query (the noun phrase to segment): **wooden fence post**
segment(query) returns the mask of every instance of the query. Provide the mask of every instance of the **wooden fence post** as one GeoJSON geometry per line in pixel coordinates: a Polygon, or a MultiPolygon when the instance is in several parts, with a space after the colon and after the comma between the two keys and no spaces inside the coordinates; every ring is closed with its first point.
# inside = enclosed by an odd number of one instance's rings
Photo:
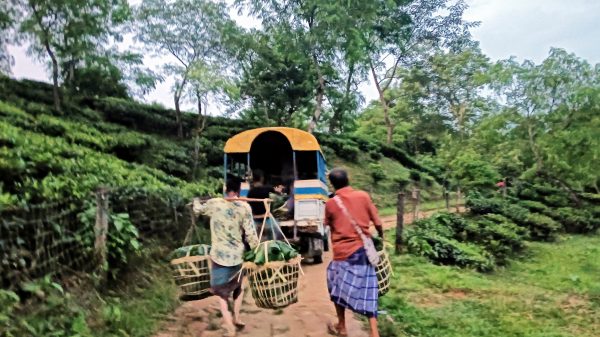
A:
{"type": "Polygon", "coordinates": [[[414,187],[412,196],[414,204],[413,215],[413,221],[419,220],[418,219],[419,212],[420,198],[420,190],[417,188],[415,188],[414,187]]]}
{"type": "Polygon", "coordinates": [[[402,254],[402,245],[403,243],[402,238],[404,221],[404,202],[405,194],[403,190],[398,193],[397,200],[397,215],[396,228],[395,247],[395,251],[396,255],[402,254]]]}
{"type": "Polygon", "coordinates": [[[108,212],[109,202],[109,195],[107,187],[99,187],[96,192],[96,218],[94,231],[95,233],[95,246],[94,244],[96,258],[100,267],[102,282],[106,279],[107,270],[105,265],[107,261],[107,248],[106,239],[108,231],[109,211],[108,212]]]}

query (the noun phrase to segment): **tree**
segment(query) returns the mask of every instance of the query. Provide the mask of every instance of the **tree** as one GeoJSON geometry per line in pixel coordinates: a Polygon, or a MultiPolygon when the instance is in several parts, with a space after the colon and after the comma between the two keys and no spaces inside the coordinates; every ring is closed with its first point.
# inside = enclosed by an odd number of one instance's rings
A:
{"type": "Polygon", "coordinates": [[[246,38],[246,49],[243,54],[242,61],[243,76],[240,85],[241,96],[250,99],[252,108],[244,116],[266,125],[291,125],[295,115],[311,107],[314,88],[314,70],[311,58],[303,52],[302,41],[298,41],[292,33],[286,27],[272,28],[268,33],[252,32],[246,38]]]}
{"type": "MultiPolygon", "coordinates": [[[[477,48],[468,48],[457,52],[451,51],[447,53],[436,53],[426,62],[427,66],[423,67],[427,81],[427,102],[440,113],[450,117],[461,140],[465,139],[468,126],[475,116],[481,116],[486,107],[486,100],[481,93],[489,82],[488,70],[489,66],[489,59],[477,48]]],[[[402,79],[406,81],[411,79],[402,79]]]]}
{"type": "Polygon", "coordinates": [[[248,9],[251,15],[257,16],[261,20],[266,32],[276,29],[280,32],[285,31],[289,32],[288,36],[293,38],[295,44],[303,48],[299,50],[310,61],[309,65],[312,70],[311,105],[305,107],[312,109],[307,127],[309,132],[313,132],[328,112],[334,120],[329,126],[330,130],[341,127],[341,123],[346,108],[353,106],[356,95],[356,88],[353,84],[355,76],[361,73],[347,49],[352,45],[344,41],[345,31],[349,29],[349,19],[347,9],[348,3],[344,1],[314,0],[303,1],[297,0],[239,0],[235,2],[240,9],[248,9]],[[343,74],[341,77],[337,69],[342,69],[343,74]],[[329,107],[332,111],[326,111],[329,107]]]}
{"type": "Polygon", "coordinates": [[[21,31],[31,39],[31,51],[42,59],[46,57],[50,59],[53,84],[54,108],[61,112],[61,96],[59,84],[62,66],[64,78],[70,72],[69,79],[74,79],[74,71],[89,55],[96,55],[99,49],[109,44],[109,38],[120,39],[117,28],[127,19],[130,11],[126,0],[96,0],[78,1],[56,0],[25,0],[21,3],[25,18],[21,23],[21,31]]]}
{"type": "Polygon", "coordinates": [[[443,151],[449,162],[454,158],[459,158],[459,153],[468,151],[482,155],[481,159],[494,165],[503,176],[542,180],[548,183],[561,187],[574,203],[580,204],[576,190],[589,189],[598,191],[598,179],[597,168],[600,163],[600,140],[597,129],[600,124],[600,67],[591,65],[587,62],[561,49],[552,48],[547,58],[538,65],[528,60],[518,64],[514,59],[500,61],[491,67],[490,72],[492,86],[498,96],[495,108],[488,111],[474,126],[471,137],[465,142],[448,142],[443,151]]]}
{"type": "Polygon", "coordinates": [[[462,1],[458,1],[454,4],[449,4],[449,0],[417,0],[410,2],[378,2],[363,15],[355,26],[361,35],[366,51],[363,63],[369,71],[378,94],[383,111],[384,119],[387,129],[387,144],[392,142],[395,124],[390,114],[386,93],[398,78],[400,68],[407,68],[442,48],[451,50],[458,49],[471,44],[469,29],[478,23],[465,22],[462,17],[467,5],[462,1]]]}
{"type": "Polygon", "coordinates": [[[14,58],[9,53],[7,48],[8,44],[16,40],[15,31],[16,24],[19,13],[19,8],[17,5],[16,0],[6,0],[0,3],[0,73],[11,74],[11,68],[14,62],[14,58]]]}
{"type": "Polygon", "coordinates": [[[191,80],[190,75],[199,62],[209,66],[221,62],[226,62],[225,53],[223,45],[224,35],[234,24],[228,15],[226,6],[222,1],[215,2],[207,0],[144,0],[136,10],[137,32],[137,39],[144,43],[147,50],[152,52],[163,51],[168,52],[175,60],[166,64],[163,68],[163,75],[175,77],[173,92],[178,128],[178,136],[183,138],[183,126],[180,105],[182,99],[191,80]]]}

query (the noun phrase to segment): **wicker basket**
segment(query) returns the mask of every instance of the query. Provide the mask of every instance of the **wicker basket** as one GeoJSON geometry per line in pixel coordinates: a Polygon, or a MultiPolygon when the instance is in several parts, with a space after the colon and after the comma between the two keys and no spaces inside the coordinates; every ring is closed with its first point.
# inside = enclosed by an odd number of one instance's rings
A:
{"type": "Polygon", "coordinates": [[[378,283],[378,296],[380,297],[385,295],[389,290],[391,279],[393,273],[390,260],[387,253],[384,248],[383,250],[379,251],[380,261],[376,268],[376,272],[378,283]]]}
{"type": "MultiPolygon", "coordinates": [[[[270,241],[265,241],[256,247],[256,252],[259,249],[264,249],[265,259],[265,264],[258,266],[251,262],[245,262],[242,269],[247,272],[251,293],[258,307],[268,309],[274,309],[283,308],[298,301],[298,280],[302,270],[300,266],[301,260],[301,255],[286,261],[268,261],[268,246],[270,241]]],[[[280,232],[287,244],[291,246],[289,242],[279,227],[278,223],[269,212],[269,207],[266,207],[267,211],[267,216],[270,217],[275,224],[273,231],[276,229],[280,232]]],[[[262,238],[266,219],[266,216],[261,231],[259,234],[259,242],[262,238]]],[[[269,206],[268,201],[264,205],[269,206]]],[[[275,237],[275,231],[272,236],[275,237]]]]}
{"type": "Polygon", "coordinates": [[[179,289],[180,296],[178,297],[183,301],[190,301],[203,299],[211,296],[210,290],[210,277],[211,261],[209,255],[201,255],[191,256],[188,251],[187,255],[183,257],[174,259],[170,263],[172,268],[174,280],[179,289]]]}
{"type": "Polygon", "coordinates": [[[301,270],[300,265],[301,258],[298,257],[286,262],[278,261],[268,262],[261,266],[257,266],[252,263],[245,263],[243,268],[249,272],[248,278],[252,296],[257,306],[261,308],[272,309],[283,308],[298,301],[298,281],[301,270]]]}

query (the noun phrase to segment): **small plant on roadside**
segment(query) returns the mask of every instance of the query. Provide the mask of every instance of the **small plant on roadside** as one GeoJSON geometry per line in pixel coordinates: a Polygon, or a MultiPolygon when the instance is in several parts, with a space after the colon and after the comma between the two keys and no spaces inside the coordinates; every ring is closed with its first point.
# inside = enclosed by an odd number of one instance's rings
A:
{"type": "Polygon", "coordinates": [[[26,336],[85,337],[93,337],[86,321],[86,317],[83,310],[75,304],[74,299],[71,294],[65,291],[61,285],[53,281],[50,274],[38,280],[26,282],[21,285],[21,290],[26,301],[22,300],[17,294],[11,291],[0,290],[0,335],[9,337],[26,336]]]}
{"type": "MultiPolygon", "coordinates": [[[[139,232],[135,225],[130,221],[129,214],[125,213],[109,214],[109,226],[107,234],[107,259],[106,264],[102,267],[109,272],[112,278],[115,279],[120,270],[124,268],[128,263],[128,259],[131,254],[139,254],[141,251],[141,245],[139,241],[139,232]]],[[[85,211],[79,214],[79,219],[87,225],[93,227],[96,213],[96,206],[90,202],[85,211]]],[[[88,237],[88,246],[91,246],[92,239],[88,237]]]]}

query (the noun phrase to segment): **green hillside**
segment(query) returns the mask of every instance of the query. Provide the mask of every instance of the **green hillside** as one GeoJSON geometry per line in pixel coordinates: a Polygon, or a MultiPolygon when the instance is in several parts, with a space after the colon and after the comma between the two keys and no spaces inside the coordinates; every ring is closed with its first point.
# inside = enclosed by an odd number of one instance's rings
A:
{"type": "MultiPolygon", "coordinates": [[[[129,100],[106,97],[77,97],[68,102],[64,114],[59,114],[52,109],[51,85],[31,81],[18,81],[2,78],[0,82],[0,101],[2,160],[0,164],[1,205],[6,206],[61,199],[68,196],[84,198],[99,185],[138,190],[154,194],[175,193],[184,198],[200,195],[218,193],[222,185],[222,149],[225,141],[235,134],[253,126],[237,119],[209,118],[207,125],[199,137],[193,136],[197,115],[190,113],[184,114],[184,140],[173,137],[176,128],[173,111],[157,106],[142,104],[129,100]]],[[[408,181],[411,175],[422,176],[428,187],[440,188],[431,176],[435,172],[420,165],[398,148],[354,137],[334,137],[317,133],[330,166],[343,166],[349,169],[357,186],[371,191],[380,206],[391,206],[399,183],[408,181]]]]}

